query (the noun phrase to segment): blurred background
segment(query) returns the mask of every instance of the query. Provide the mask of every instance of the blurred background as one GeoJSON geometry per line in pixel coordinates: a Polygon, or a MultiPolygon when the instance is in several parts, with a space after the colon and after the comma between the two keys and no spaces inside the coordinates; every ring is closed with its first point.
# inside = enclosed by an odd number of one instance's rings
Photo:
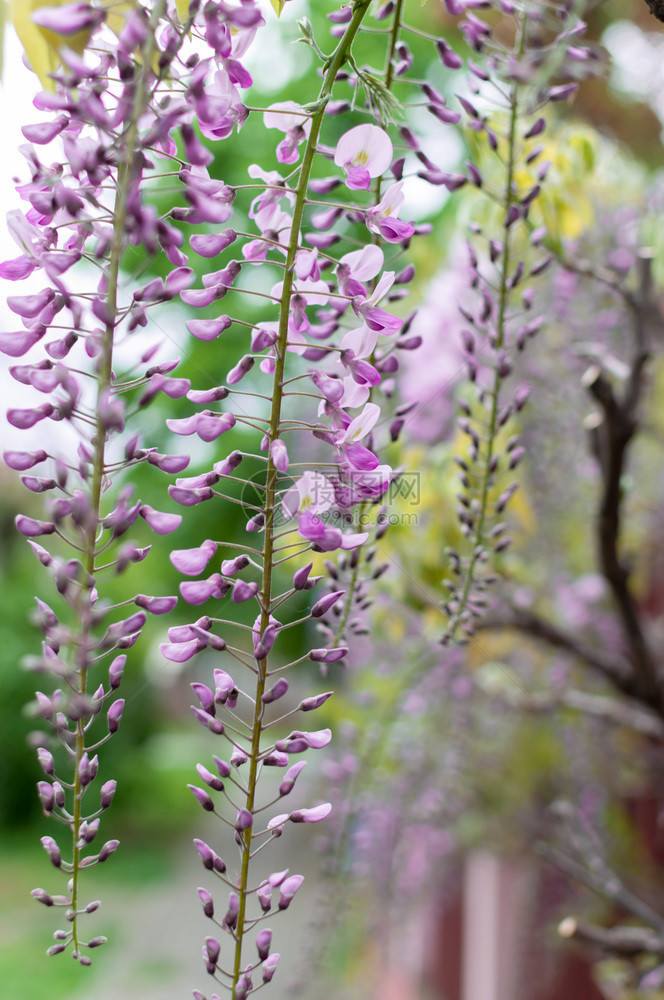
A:
{"type": "MultiPolygon", "coordinates": [[[[334,687],[336,694],[318,716],[336,735],[307,786],[336,805],[332,819],[314,832],[298,827],[281,849],[279,864],[307,875],[304,887],[275,935],[282,962],[271,988],[273,997],[403,1000],[617,1000],[664,996],[658,959],[611,954],[557,930],[567,917],[608,927],[633,915],[618,893],[596,889],[617,884],[663,915],[661,810],[662,735],[655,722],[612,714],[569,694],[612,700],[614,693],[592,666],[593,650],[621,651],[623,638],[606,582],[597,568],[595,513],[601,481],[593,440],[594,407],[582,380],[593,363],[619,385],[629,359],[629,309],[614,287],[635,287],[638,257],[649,248],[657,312],[664,275],[664,159],[661,139],[664,111],[664,32],[642,0],[609,0],[589,5],[589,36],[608,53],[606,75],[584,83],[571,105],[562,107],[545,140],[552,171],[540,208],[561,261],[591,261],[612,277],[600,286],[579,267],[556,263],[537,284],[538,307],[548,325],[523,358],[521,375],[535,390],[520,419],[527,453],[510,516],[514,545],[501,562],[500,599],[471,643],[452,651],[439,647],[444,549],[457,544],[454,400],[463,379],[459,308],[468,277],[463,243],[469,221],[488,211],[474,193],[413,185],[403,217],[434,222],[431,234],[413,243],[414,297],[421,307],[413,328],[425,341],[398,373],[401,397],[417,402],[392,458],[410,474],[411,491],[396,497],[378,558],[389,569],[375,584],[370,633],[326,680],[312,663],[303,664],[293,692],[334,687]],[[574,642],[556,642],[523,624],[544,620],[574,642]]],[[[10,1000],[177,1000],[207,986],[199,949],[207,931],[195,887],[207,883],[191,838],[221,839],[186,790],[196,763],[212,753],[211,737],[191,720],[189,684],[212,671],[210,662],[178,667],[160,657],[161,625],[155,618],[134,650],[124,682],[127,705],[120,731],[103,754],[104,775],[118,779],[119,789],[105,829],[122,844],[111,866],[88,875],[89,897],[104,899],[94,925],[110,939],[90,970],[44,954],[53,926],[50,913],[30,899],[30,889],[54,882],[38,837],[52,832],[34,794],[38,771],[29,740],[33,677],[19,667],[41,639],[27,612],[44,586],[39,565],[13,527],[14,516],[37,509],[10,469],[0,468],[0,992],[10,1000]]],[[[658,312],[644,409],[624,480],[627,499],[623,528],[639,612],[656,650],[664,645],[663,379],[658,312]]],[[[306,14],[323,37],[329,4],[292,0],[279,23],[271,16],[248,63],[255,80],[254,105],[308,98],[317,91],[316,69],[307,46],[293,44],[295,18],[306,14]]],[[[7,28],[1,104],[0,210],[18,207],[12,178],[23,174],[20,126],[43,116],[30,105],[34,79],[22,64],[19,42],[7,28]]],[[[180,376],[223,375],[236,359],[237,341],[221,339],[215,358],[188,337],[179,307],[171,304],[160,315],[161,333],[183,356],[180,376]]],[[[273,170],[275,135],[250,122],[228,161],[222,148],[211,171],[231,184],[244,183],[251,162],[273,170]]],[[[427,136],[428,156],[450,171],[468,158],[464,143],[417,109],[407,124],[427,136]]],[[[180,576],[157,548],[132,574],[136,590],[176,594],[180,576]]],[[[409,22],[464,44],[439,0],[406,3],[409,22]]],[[[430,42],[412,36],[414,55],[443,93],[451,87],[430,42]]],[[[165,405],[157,400],[146,415],[146,437],[168,452],[165,405]]],[[[137,490],[144,502],[163,508],[163,483],[139,467],[137,490]]],[[[199,543],[202,533],[191,518],[177,534],[180,548],[199,543]]],[[[2,364],[0,394],[8,407],[21,395],[2,364]]],[[[16,256],[10,237],[2,233],[1,258],[16,256]]],[[[223,514],[226,537],[242,528],[223,514]]],[[[215,538],[223,527],[207,523],[203,534],[215,538]]],[[[3,449],[11,443],[5,421],[0,426],[3,449]]],[[[0,304],[3,329],[15,322],[0,304]]]]}

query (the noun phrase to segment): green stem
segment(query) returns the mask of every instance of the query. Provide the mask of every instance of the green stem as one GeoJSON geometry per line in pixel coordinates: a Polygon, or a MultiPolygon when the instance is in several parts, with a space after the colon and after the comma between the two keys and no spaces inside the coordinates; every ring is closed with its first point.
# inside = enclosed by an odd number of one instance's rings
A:
{"type": "MultiPolygon", "coordinates": [[[[103,334],[97,378],[97,391],[94,448],[90,494],[90,523],[85,535],[83,562],[88,578],[93,577],[95,572],[95,554],[105,472],[106,427],[101,412],[102,402],[112,383],[112,367],[120,262],[125,243],[125,230],[129,184],[135,167],[137,151],[138,120],[146,105],[146,82],[155,46],[156,27],[166,8],[166,0],[158,0],[151,16],[148,37],[143,55],[143,62],[137,83],[130,123],[125,135],[124,143],[126,158],[119,170],[114,209],[114,232],[109,261],[108,288],[106,302],[109,318],[103,334]]],[[[82,816],[81,802],[84,791],[80,777],[80,764],[85,752],[85,718],[77,721],[73,788],[74,810],[71,826],[73,841],[73,861],[71,907],[75,914],[72,924],[73,953],[78,956],[80,949],[78,930],[78,908],[81,849],[79,845],[82,816]]],[[[89,590],[86,600],[81,588],[78,605],[79,617],[83,623],[79,645],[78,694],[85,696],[87,689],[87,673],[90,626],[89,590]]]]}
{"type": "MultiPolygon", "coordinates": [[[[276,347],[276,363],[273,381],[272,403],[268,434],[270,443],[279,437],[284,386],[284,375],[288,334],[288,325],[295,256],[300,245],[300,231],[314,157],[326,106],[331,96],[336,76],[346,60],[355,37],[370,5],[370,0],[356,0],[352,18],[329,61],[313,115],[296,190],[280,306],[279,329],[276,347]]],[[[265,530],[263,554],[263,575],[260,595],[261,615],[261,635],[269,623],[272,600],[272,575],[275,551],[274,528],[275,503],[278,481],[278,472],[268,450],[265,505],[265,530]]],[[[247,786],[246,809],[253,815],[257,783],[263,713],[262,699],[267,679],[267,658],[259,660],[247,786]]],[[[242,861],[238,890],[239,904],[232,990],[236,988],[241,973],[252,837],[252,827],[243,832],[242,861]]]]}

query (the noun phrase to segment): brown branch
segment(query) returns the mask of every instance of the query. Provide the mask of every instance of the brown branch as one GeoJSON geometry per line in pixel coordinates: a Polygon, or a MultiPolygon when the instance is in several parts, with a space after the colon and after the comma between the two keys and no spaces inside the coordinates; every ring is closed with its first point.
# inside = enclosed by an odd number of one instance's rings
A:
{"type": "Polygon", "coordinates": [[[620,400],[605,375],[596,366],[590,369],[585,384],[601,408],[603,419],[593,431],[593,439],[602,474],[602,490],[597,519],[597,537],[600,566],[612,593],[630,649],[632,676],[630,681],[621,685],[621,689],[664,715],[664,704],[655,660],[644,634],[637,606],[629,586],[630,566],[619,554],[622,520],[623,489],[622,482],[626,466],[628,448],[638,428],[637,411],[643,388],[643,371],[648,358],[647,329],[651,314],[650,297],[651,271],[649,258],[645,255],[641,256],[639,289],[632,301],[634,350],[624,396],[620,400]]]}
{"type": "Polygon", "coordinates": [[[477,630],[491,630],[514,629],[525,633],[553,647],[567,652],[601,674],[622,691],[630,682],[630,665],[623,659],[615,658],[583,642],[546,619],[528,610],[512,607],[508,610],[486,615],[477,623],[477,630]]]}
{"type": "Polygon", "coordinates": [[[558,925],[558,934],[565,939],[573,939],[596,946],[611,954],[632,957],[648,954],[664,957],[664,936],[649,929],[630,926],[621,926],[606,928],[582,922],[571,916],[566,918],[558,925]]]}
{"type": "Polygon", "coordinates": [[[664,22],[664,0],[645,0],[650,10],[651,14],[655,16],[660,21],[664,22]]]}
{"type": "Polygon", "coordinates": [[[543,841],[538,841],[534,845],[535,852],[575,880],[580,882],[602,897],[610,900],[664,936],[664,918],[648,904],[626,888],[615,873],[607,870],[602,873],[593,871],[553,846],[543,841]]]}
{"type": "MultiPolygon", "coordinates": [[[[664,741],[664,722],[656,715],[637,702],[631,702],[625,698],[619,699],[596,695],[573,689],[554,694],[547,692],[536,692],[525,694],[512,688],[509,692],[501,695],[511,707],[533,714],[545,714],[565,708],[569,708],[600,719],[611,724],[624,726],[649,738],[660,741],[664,741]]],[[[481,679],[477,682],[482,686],[481,679]]]]}

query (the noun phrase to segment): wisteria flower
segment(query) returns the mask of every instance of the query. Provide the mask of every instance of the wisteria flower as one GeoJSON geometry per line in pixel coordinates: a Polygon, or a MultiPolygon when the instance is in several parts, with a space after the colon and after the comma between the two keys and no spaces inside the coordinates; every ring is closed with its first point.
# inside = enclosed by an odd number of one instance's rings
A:
{"type": "Polygon", "coordinates": [[[353,127],[340,138],[335,151],[334,162],[343,169],[346,175],[345,185],[352,190],[367,190],[372,179],[382,175],[391,163],[393,151],[392,143],[386,132],[378,126],[367,123],[353,127]]]}
{"type": "Polygon", "coordinates": [[[266,128],[275,128],[286,133],[286,138],[277,146],[277,158],[280,163],[296,163],[299,157],[298,145],[308,137],[311,129],[311,119],[294,100],[271,104],[264,116],[264,123],[266,128]]]}
{"type": "Polygon", "coordinates": [[[330,510],[334,504],[336,495],[334,484],[322,474],[314,471],[306,471],[287,492],[282,502],[282,511],[286,520],[296,516],[298,520],[298,531],[302,537],[314,543],[320,551],[333,551],[340,548],[351,549],[363,544],[368,539],[368,533],[342,533],[340,529],[329,524],[318,515],[330,510]]]}
{"type": "Polygon", "coordinates": [[[365,218],[367,227],[371,232],[379,234],[388,242],[397,243],[412,236],[414,232],[414,228],[411,224],[400,221],[397,217],[405,200],[402,192],[403,180],[390,185],[379,203],[365,211],[365,218]]]}

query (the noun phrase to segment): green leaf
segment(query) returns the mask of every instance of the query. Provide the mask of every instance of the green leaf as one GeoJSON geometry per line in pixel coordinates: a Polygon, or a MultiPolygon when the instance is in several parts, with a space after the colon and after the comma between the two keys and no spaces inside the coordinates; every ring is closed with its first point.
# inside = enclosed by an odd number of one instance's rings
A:
{"type": "Polygon", "coordinates": [[[278,17],[280,17],[282,12],[285,5],[285,0],[270,0],[271,4],[275,11],[278,17]]]}

